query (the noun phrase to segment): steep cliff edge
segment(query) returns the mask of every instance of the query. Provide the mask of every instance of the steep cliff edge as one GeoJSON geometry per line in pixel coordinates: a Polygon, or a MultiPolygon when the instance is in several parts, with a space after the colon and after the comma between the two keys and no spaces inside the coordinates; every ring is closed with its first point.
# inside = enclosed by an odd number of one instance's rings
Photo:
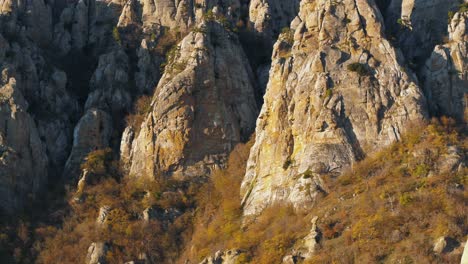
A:
{"type": "Polygon", "coordinates": [[[407,124],[425,118],[425,100],[413,75],[402,66],[402,55],[384,38],[383,20],[374,1],[357,1],[348,0],[337,2],[305,0],[301,2],[301,9],[294,28],[282,34],[275,45],[272,67],[264,105],[257,123],[256,141],[251,153],[242,187],[244,213],[248,215],[257,213],[275,203],[291,202],[298,208],[309,208],[320,193],[327,193],[320,174],[338,172],[369,152],[399,139],[407,124]]]}
{"type": "Polygon", "coordinates": [[[274,43],[277,37],[283,28],[288,28],[291,22],[296,16],[298,13],[300,0],[283,1],[279,0],[254,0],[250,2],[249,11],[249,19],[255,31],[267,41],[274,43]]]}
{"type": "Polygon", "coordinates": [[[431,56],[426,62],[421,74],[424,90],[429,102],[430,111],[435,115],[444,115],[453,117],[459,120],[467,120],[468,80],[468,10],[463,12],[457,12],[452,18],[448,28],[449,36],[448,43],[436,46],[431,56]]]}
{"type": "Polygon", "coordinates": [[[16,80],[12,77],[8,82],[0,87],[0,146],[1,150],[0,161],[0,208],[8,213],[10,213],[24,206],[27,201],[31,201],[43,189],[47,182],[47,175],[48,161],[46,153],[46,148],[40,139],[38,131],[33,119],[27,112],[28,106],[21,93],[16,86],[16,80]]]}
{"type": "Polygon", "coordinates": [[[391,0],[389,1],[382,0],[378,1],[381,11],[385,18],[386,31],[387,37],[393,41],[403,52],[409,65],[413,68],[418,68],[422,66],[436,45],[442,42],[447,36],[447,21],[450,21],[450,17],[458,7],[462,1],[454,0],[391,0]]]}
{"type": "Polygon", "coordinates": [[[218,22],[207,22],[184,38],[180,44],[170,51],[165,72],[154,94],[151,109],[142,125],[139,133],[131,144],[130,162],[130,175],[140,177],[156,177],[164,175],[185,176],[205,176],[210,170],[223,165],[225,158],[235,144],[247,138],[253,130],[257,111],[254,95],[254,82],[248,62],[235,35],[227,31],[218,22]]]}

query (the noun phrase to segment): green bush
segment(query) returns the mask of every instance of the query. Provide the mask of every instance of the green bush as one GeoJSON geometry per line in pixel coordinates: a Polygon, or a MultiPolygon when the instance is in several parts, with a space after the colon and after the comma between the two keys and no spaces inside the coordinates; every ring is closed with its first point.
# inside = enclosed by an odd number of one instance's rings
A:
{"type": "Polygon", "coordinates": [[[115,41],[120,45],[122,44],[121,42],[121,38],[119,30],[117,27],[114,27],[112,31],[112,35],[115,41]]]}
{"type": "Polygon", "coordinates": [[[284,27],[281,31],[281,35],[283,39],[286,42],[291,45],[294,43],[294,32],[291,28],[287,27],[284,27]]]}
{"type": "Polygon", "coordinates": [[[352,72],[356,72],[359,76],[366,76],[370,74],[370,72],[366,65],[361,63],[352,63],[347,66],[347,69],[352,72]]]}

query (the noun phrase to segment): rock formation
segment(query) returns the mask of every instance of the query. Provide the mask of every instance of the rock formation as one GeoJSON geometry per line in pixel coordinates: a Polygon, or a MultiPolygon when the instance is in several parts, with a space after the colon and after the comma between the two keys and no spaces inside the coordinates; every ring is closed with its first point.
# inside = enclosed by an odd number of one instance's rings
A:
{"type": "Polygon", "coordinates": [[[132,102],[131,97],[131,85],[129,85],[129,78],[128,74],[129,70],[129,64],[127,54],[120,48],[118,47],[110,52],[100,56],[98,66],[94,73],[90,83],[90,88],[91,90],[85,105],[85,109],[97,108],[105,110],[109,113],[119,113],[126,110],[129,110],[132,102]]]}
{"type": "Polygon", "coordinates": [[[88,249],[88,253],[86,259],[86,263],[89,264],[105,264],[106,255],[108,250],[108,246],[104,243],[102,242],[98,242],[96,243],[92,243],[88,249]]]}
{"type": "Polygon", "coordinates": [[[54,44],[59,50],[62,55],[67,54],[71,49],[80,50],[90,43],[90,38],[96,17],[96,4],[95,0],[81,0],[67,6],[67,7],[62,10],[59,22],[54,27],[54,44]]]}
{"type": "Polygon", "coordinates": [[[47,181],[47,167],[48,163],[45,146],[41,141],[34,121],[27,111],[28,105],[18,88],[15,78],[10,78],[7,83],[0,86],[0,197],[0,209],[9,213],[24,206],[26,201],[35,197],[42,189],[47,181]]]}
{"type": "Polygon", "coordinates": [[[454,15],[448,28],[449,34],[449,41],[445,44],[436,46],[432,54],[422,70],[422,80],[425,93],[429,103],[430,110],[433,114],[450,116],[462,120],[467,119],[468,81],[468,12],[459,12],[454,15]]]}
{"type": "Polygon", "coordinates": [[[253,0],[250,2],[249,13],[249,18],[252,25],[255,30],[268,41],[275,43],[274,42],[282,29],[285,28],[289,28],[290,23],[298,15],[300,0],[292,0],[288,1],[276,0],[253,0]]]}
{"type": "Polygon", "coordinates": [[[214,256],[207,257],[198,264],[234,264],[239,263],[239,258],[242,252],[243,251],[237,250],[229,250],[224,252],[222,251],[217,251],[214,256]]]}
{"type": "MultiPolygon", "coordinates": [[[[227,32],[218,22],[209,22],[201,25],[199,30],[191,33],[182,41],[178,47],[170,52],[169,61],[164,74],[155,92],[150,112],[141,126],[141,130],[132,143],[130,156],[130,176],[153,177],[162,175],[199,176],[206,175],[213,167],[222,166],[229,152],[235,144],[247,138],[253,130],[258,108],[254,99],[254,83],[249,64],[234,34],[227,32]]],[[[121,148],[130,148],[125,145],[121,148]]]]}
{"type": "Polygon", "coordinates": [[[229,21],[236,22],[240,16],[240,9],[241,5],[239,0],[225,0],[222,4],[218,4],[219,1],[215,0],[203,0],[199,1],[191,0],[184,0],[180,1],[172,0],[161,1],[153,0],[144,0],[142,3],[142,18],[144,26],[149,27],[155,24],[158,24],[169,29],[181,32],[187,32],[192,27],[196,25],[203,20],[204,16],[211,12],[215,15],[219,15],[225,17],[229,21]]]}
{"type": "Polygon", "coordinates": [[[460,1],[454,0],[391,0],[389,1],[378,1],[381,11],[384,15],[387,29],[387,37],[393,39],[402,50],[409,64],[413,67],[419,67],[431,53],[435,45],[442,42],[447,33],[447,21],[449,21],[449,15],[460,3],[460,1]]]}
{"type": "Polygon", "coordinates": [[[244,214],[251,215],[276,202],[290,202],[297,208],[309,208],[317,197],[326,190],[321,178],[324,174],[337,172],[369,152],[397,140],[410,122],[423,119],[425,115],[425,101],[413,75],[402,66],[402,56],[384,37],[383,20],[373,0],[357,1],[346,0],[339,2],[305,0],[301,2],[300,12],[292,30],[283,33],[274,48],[272,67],[264,105],[257,123],[256,141],[251,153],[242,187],[244,214]]]}
{"type": "Polygon", "coordinates": [[[102,149],[108,147],[112,132],[112,121],[110,116],[104,111],[96,109],[89,109],[86,113],[80,120],[75,128],[73,136],[73,146],[69,157],[65,165],[64,178],[69,179],[74,179],[80,175],[80,166],[84,161],[84,160],[89,153],[95,150],[102,149]]]}

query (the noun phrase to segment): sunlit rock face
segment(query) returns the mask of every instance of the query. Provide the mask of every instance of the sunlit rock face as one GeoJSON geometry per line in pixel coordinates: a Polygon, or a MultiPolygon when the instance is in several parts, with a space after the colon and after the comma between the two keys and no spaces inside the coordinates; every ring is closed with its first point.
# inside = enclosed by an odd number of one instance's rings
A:
{"type": "Polygon", "coordinates": [[[178,177],[206,176],[214,168],[223,167],[228,154],[237,143],[247,139],[254,129],[257,110],[254,94],[254,79],[248,62],[235,35],[225,30],[222,25],[215,22],[208,22],[200,25],[198,30],[187,35],[178,46],[169,54],[169,62],[154,94],[151,110],[147,115],[138,135],[132,135],[136,138],[131,141],[131,135],[127,135],[121,149],[127,149],[125,159],[129,162],[130,176],[155,178],[164,175],[178,177]]]}
{"type": "Polygon", "coordinates": [[[217,0],[179,0],[142,0],[142,18],[144,26],[150,26],[153,24],[158,24],[176,31],[185,32],[202,21],[208,12],[213,12],[214,15],[221,15],[227,19],[225,20],[234,22],[240,20],[241,10],[240,12],[241,4],[239,0],[226,0],[221,3],[217,0]]]}
{"type": "Polygon", "coordinates": [[[425,100],[414,76],[404,67],[402,55],[385,39],[383,21],[374,0],[358,1],[314,1],[302,0],[298,18],[294,21],[292,30],[281,35],[274,48],[273,59],[264,105],[257,123],[255,144],[251,151],[242,187],[244,214],[249,215],[258,213],[266,207],[277,202],[290,202],[297,208],[309,208],[320,194],[327,192],[320,175],[331,173],[338,173],[357,159],[400,138],[408,124],[426,117],[425,100]]]}

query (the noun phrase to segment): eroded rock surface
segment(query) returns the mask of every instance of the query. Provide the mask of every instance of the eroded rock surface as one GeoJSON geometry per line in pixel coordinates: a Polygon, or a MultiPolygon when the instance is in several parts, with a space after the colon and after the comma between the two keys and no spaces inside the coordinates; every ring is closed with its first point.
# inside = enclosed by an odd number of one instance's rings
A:
{"type": "Polygon", "coordinates": [[[419,67],[431,53],[435,45],[441,43],[447,35],[447,24],[449,20],[449,14],[457,9],[461,1],[455,0],[391,0],[389,1],[382,0],[376,1],[385,17],[387,32],[387,37],[392,38],[398,45],[404,53],[408,63],[414,67],[419,67]]]}
{"type": "Polygon", "coordinates": [[[249,18],[255,30],[268,41],[274,42],[283,28],[288,28],[291,22],[297,15],[299,11],[299,6],[300,0],[291,0],[287,1],[277,0],[253,0],[250,2],[249,13],[249,18]]]}
{"type": "Polygon", "coordinates": [[[47,181],[47,175],[48,161],[46,153],[46,148],[40,138],[34,121],[27,111],[28,105],[18,88],[15,79],[11,78],[7,83],[0,87],[0,209],[10,213],[15,210],[22,207],[26,201],[34,198],[45,185],[47,181]]]}
{"type": "Polygon", "coordinates": [[[141,126],[141,130],[132,143],[132,150],[130,154],[130,176],[151,177],[163,175],[194,176],[206,175],[213,167],[222,166],[229,152],[235,144],[247,138],[253,130],[257,111],[253,88],[254,83],[250,67],[235,35],[228,32],[219,24],[214,21],[201,25],[202,30],[190,33],[172,53],[164,74],[155,92],[150,112],[141,126]]]}
{"type": "Polygon", "coordinates": [[[422,70],[422,80],[425,93],[427,97],[432,114],[450,116],[460,120],[466,120],[468,93],[468,12],[459,12],[454,15],[448,28],[449,34],[449,41],[445,44],[436,46],[436,47],[422,70]]]}
{"type": "Polygon", "coordinates": [[[73,136],[73,146],[69,157],[65,166],[64,174],[64,178],[69,179],[74,179],[78,177],[80,173],[80,166],[84,161],[85,157],[92,151],[105,148],[109,146],[110,140],[112,133],[112,119],[106,112],[96,109],[89,109],[86,113],[80,120],[75,128],[73,136]]]}
{"type": "Polygon", "coordinates": [[[303,0],[301,6],[299,17],[295,19],[292,30],[281,35],[279,41],[275,44],[272,67],[264,105],[257,123],[256,141],[249,158],[246,175],[242,184],[244,214],[251,215],[276,202],[291,203],[297,208],[309,208],[320,194],[326,192],[322,177],[329,173],[336,173],[370,151],[380,148],[398,139],[408,125],[425,117],[425,100],[414,77],[402,65],[402,56],[384,37],[383,19],[373,0],[357,1],[347,0],[335,2],[303,0]]]}
{"type": "Polygon", "coordinates": [[[220,251],[216,252],[214,256],[211,256],[202,260],[203,261],[198,264],[234,264],[239,263],[239,258],[242,252],[243,251],[237,250],[228,250],[226,251],[220,251]]]}

